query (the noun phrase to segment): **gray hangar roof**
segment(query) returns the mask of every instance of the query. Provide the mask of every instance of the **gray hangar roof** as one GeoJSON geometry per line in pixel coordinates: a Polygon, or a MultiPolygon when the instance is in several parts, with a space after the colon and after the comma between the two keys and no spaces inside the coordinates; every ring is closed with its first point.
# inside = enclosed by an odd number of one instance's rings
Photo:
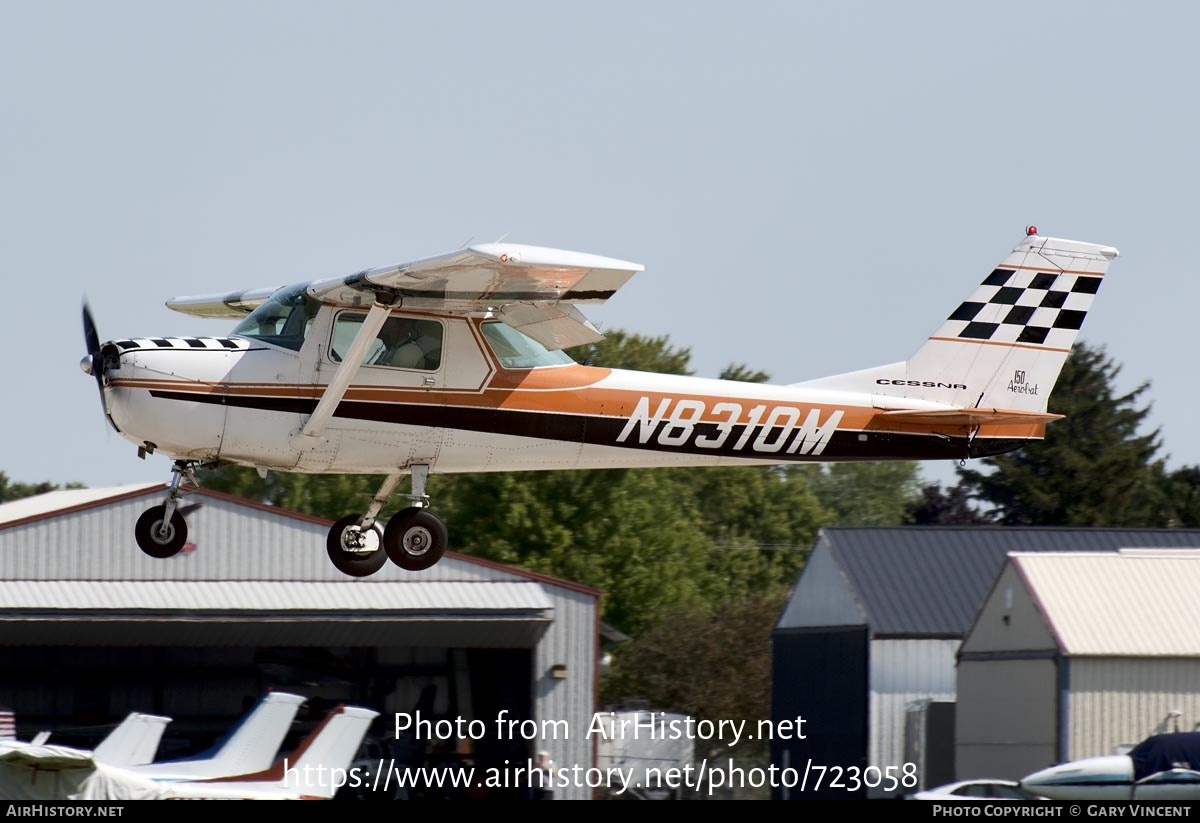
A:
{"type": "Polygon", "coordinates": [[[822,529],[812,553],[776,626],[777,630],[866,625],[874,637],[963,637],[1010,552],[1116,551],[1125,548],[1200,548],[1200,529],[1056,528],[981,526],[970,527],[914,526],[910,527],[833,527],[822,529]]]}
{"type": "Polygon", "coordinates": [[[8,645],[48,644],[83,645],[107,642],[136,646],[169,638],[173,644],[281,644],[301,633],[307,642],[330,645],[421,644],[534,647],[569,601],[595,602],[600,593],[589,587],[449,551],[433,569],[410,573],[388,564],[371,578],[349,578],[334,570],[324,551],[329,522],[204,489],[189,490],[186,504],[198,504],[189,516],[190,542],[178,556],[161,561],[143,555],[133,542],[132,525],[142,510],[161,501],[164,484],[142,484],[104,489],[63,490],[0,505],[0,630],[8,645]]]}

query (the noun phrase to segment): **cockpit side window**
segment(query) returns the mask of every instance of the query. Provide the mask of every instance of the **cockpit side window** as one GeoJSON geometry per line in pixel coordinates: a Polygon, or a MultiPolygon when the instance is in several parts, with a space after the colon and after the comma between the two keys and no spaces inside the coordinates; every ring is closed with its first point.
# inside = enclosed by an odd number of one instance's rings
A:
{"type": "MultiPolygon", "coordinates": [[[[368,348],[362,362],[365,366],[381,366],[428,371],[436,371],[441,365],[443,338],[443,325],[435,320],[392,315],[385,321],[376,338],[368,348]]],[[[329,357],[339,363],[344,352],[348,351],[358,334],[366,315],[358,312],[345,311],[339,314],[335,322],[329,357]]]]}
{"type": "Polygon", "coordinates": [[[250,313],[234,330],[235,334],[296,351],[301,348],[320,306],[318,301],[308,296],[304,284],[281,288],[250,313]]]}
{"type": "Polygon", "coordinates": [[[483,335],[504,368],[515,369],[523,369],[570,364],[575,362],[562,350],[550,351],[541,344],[512,327],[502,322],[489,322],[482,326],[483,335]]]}

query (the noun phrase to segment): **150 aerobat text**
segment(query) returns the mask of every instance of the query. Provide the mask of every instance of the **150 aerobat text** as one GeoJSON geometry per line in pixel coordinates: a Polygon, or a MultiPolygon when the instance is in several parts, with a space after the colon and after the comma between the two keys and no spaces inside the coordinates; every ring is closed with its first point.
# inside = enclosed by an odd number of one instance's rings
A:
{"type": "Polygon", "coordinates": [[[820,409],[813,408],[802,410],[793,406],[756,404],[743,414],[743,404],[727,401],[716,402],[712,407],[713,421],[705,420],[709,411],[707,402],[696,398],[661,399],[652,414],[650,397],[642,396],[617,439],[618,444],[626,442],[635,432],[639,443],[646,444],[654,437],[658,445],[680,447],[686,446],[714,450],[724,447],[737,428],[742,430],[730,447],[735,451],[749,450],[764,454],[780,453],[821,455],[845,413],[842,409],[833,410],[822,423],[820,409]],[[697,427],[702,423],[707,423],[703,431],[697,427]]]}

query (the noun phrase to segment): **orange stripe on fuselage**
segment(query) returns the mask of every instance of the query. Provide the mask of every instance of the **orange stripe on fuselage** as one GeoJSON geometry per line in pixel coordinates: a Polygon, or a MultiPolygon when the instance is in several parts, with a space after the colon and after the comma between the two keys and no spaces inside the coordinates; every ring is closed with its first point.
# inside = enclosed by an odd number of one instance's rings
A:
{"type": "MultiPolygon", "coordinates": [[[[692,422],[741,424],[749,422],[752,411],[761,406],[755,420],[764,424],[776,410],[795,410],[800,416],[817,409],[823,421],[836,409],[844,412],[838,429],[883,433],[941,434],[960,438],[970,435],[971,426],[940,423],[919,423],[890,420],[873,407],[756,398],[594,387],[611,370],[580,366],[501,373],[482,391],[458,392],[451,389],[372,386],[353,386],[346,392],[345,400],[403,405],[429,405],[605,417],[630,418],[644,398],[652,415],[663,409],[663,420],[668,418],[681,400],[702,404],[703,410],[692,422]],[[565,387],[555,375],[572,377],[565,387]],[[733,405],[741,408],[734,415],[733,405]]],[[[200,383],[180,380],[122,379],[111,381],[114,386],[210,395],[249,396],[318,400],[324,392],[324,385],[200,383]]],[[[976,436],[1001,437],[1044,437],[1045,423],[1010,422],[982,425],[976,436]]]]}

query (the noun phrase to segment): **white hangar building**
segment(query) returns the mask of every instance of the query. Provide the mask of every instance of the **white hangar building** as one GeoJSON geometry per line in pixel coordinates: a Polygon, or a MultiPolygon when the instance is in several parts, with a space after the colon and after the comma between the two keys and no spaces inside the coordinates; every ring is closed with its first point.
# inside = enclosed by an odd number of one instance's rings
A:
{"type": "Polygon", "coordinates": [[[958,663],[957,770],[964,778],[987,777],[1018,779],[1057,763],[1117,753],[1119,747],[1132,747],[1156,731],[1192,731],[1200,716],[1200,551],[1129,549],[1102,553],[1012,553],[964,639],[958,663]]]}
{"type": "MultiPolygon", "coordinates": [[[[430,570],[410,573],[390,564],[368,578],[345,577],[331,565],[324,549],[329,522],[203,489],[186,496],[191,541],[178,556],[162,561],[144,555],[134,543],[133,526],[142,511],[163,499],[163,483],[122,487],[58,491],[0,505],[0,704],[14,709],[18,736],[27,740],[42,729],[54,730],[52,741],[88,746],[133,710],[172,717],[158,757],[189,755],[210,745],[268,687],[310,698],[284,749],[302,737],[332,704],[343,703],[374,707],[382,713],[368,740],[383,757],[435,757],[480,768],[514,766],[543,749],[561,766],[593,767],[595,749],[586,736],[597,702],[599,639],[598,590],[451,552],[430,570]],[[394,731],[397,712],[413,718],[419,710],[424,720],[458,722],[469,740],[431,741],[400,747],[394,731]]],[[[557,798],[588,798],[586,786],[556,789],[557,798]]]]}

